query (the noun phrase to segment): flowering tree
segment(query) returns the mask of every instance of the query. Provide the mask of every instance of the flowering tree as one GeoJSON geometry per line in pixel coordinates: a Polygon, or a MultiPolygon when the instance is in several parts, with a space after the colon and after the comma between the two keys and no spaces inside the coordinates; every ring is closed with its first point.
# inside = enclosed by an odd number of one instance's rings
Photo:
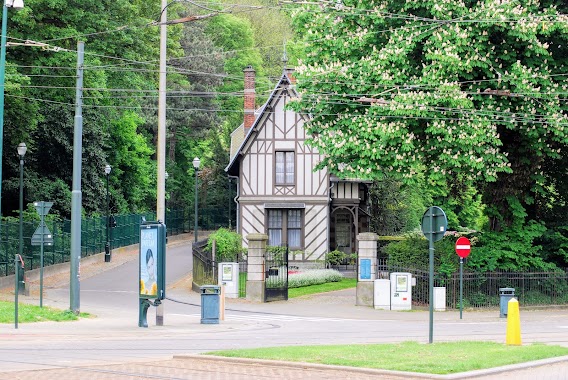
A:
{"type": "Polygon", "coordinates": [[[293,9],[296,29],[307,40],[306,57],[298,69],[298,86],[302,95],[294,107],[313,116],[307,128],[313,137],[309,142],[327,157],[321,164],[336,172],[379,179],[386,175],[402,179],[408,183],[422,179],[431,187],[458,195],[461,189],[482,185],[490,216],[495,217],[493,228],[509,225],[531,202],[534,191],[547,189],[543,168],[552,160],[558,159],[568,143],[565,99],[568,49],[568,18],[553,5],[545,6],[544,1],[530,0],[509,1],[505,0],[474,1],[470,0],[394,0],[372,1],[340,0],[336,2],[307,1],[293,9]]]}

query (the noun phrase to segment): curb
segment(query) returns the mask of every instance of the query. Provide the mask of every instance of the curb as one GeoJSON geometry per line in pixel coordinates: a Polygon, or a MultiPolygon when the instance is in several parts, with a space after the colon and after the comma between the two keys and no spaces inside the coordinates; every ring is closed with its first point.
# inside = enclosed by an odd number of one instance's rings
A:
{"type": "Polygon", "coordinates": [[[223,361],[233,363],[265,365],[282,367],[283,366],[293,368],[309,368],[322,370],[347,371],[350,373],[357,373],[371,375],[381,375],[388,376],[392,378],[411,379],[437,379],[442,380],[465,379],[491,375],[496,375],[504,372],[511,374],[511,372],[564,362],[568,362],[568,356],[563,356],[522,363],[514,364],[498,367],[445,375],[429,374],[423,373],[378,369],[320,364],[312,363],[283,361],[263,359],[257,359],[228,357],[209,355],[187,354],[185,355],[174,355],[172,359],[191,359],[217,361],[223,361]]]}
{"type": "Polygon", "coordinates": [[[461,373],[458,374],[444,375],[443,379],[462,379],[471,378],[502,373],[510,373],[516,371],[532,368],[535,368],[548,365],[564,362],[568,363],[568,356],[559,356],[561,357],[556,357],[544,359],[528,362],[514,364],[498,367],[478,370],[461,373]]]}
{"type": "Polygon", "coordinates": [[[223,361],[232,363],[264,365],[282,367],[286,367],[300,369],[307,368],[323,370],[346,371],[352,374],[357,373],[371,375],[387,375],[392,378],[409,379],[434,379],[433,375],[417,373],[367,368],[319,364],[315,363],[297,362],[283,361],[263,359],[255,359],[217,356],[211,355],[188,354],[186,355],[174,355],[173,359],[191,359],[217,361],[223,361]]]}

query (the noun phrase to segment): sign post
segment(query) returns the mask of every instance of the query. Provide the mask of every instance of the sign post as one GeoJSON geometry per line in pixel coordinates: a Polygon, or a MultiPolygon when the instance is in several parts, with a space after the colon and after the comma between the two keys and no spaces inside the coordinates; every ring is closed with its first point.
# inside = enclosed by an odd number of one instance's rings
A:
{"type": "Polygon", "coordinates": [[[471,248],[470,240],[465,237],[459,237],[456,242],[455,249],[457,254],[460,258],[460,319],[462,319],[463,305],[463,259],[467,257],[470,254],[471,248]]]}
{"type": "Polygon", "coordinates": [[[40,224],[33,235],[31,239],[31,245],[40,245],[40,308],[44,307],[43,306],[43,278],[44,256],[44,245],[53,245],[53,236],[46,225],[44,218],[48,213],[53,204],[53,202],[36,201],[38,202],[34,202],[34,206],[40,216],[40,224]]]}
{"type": "Polygon", "coordinates": [[[434,301],[433,297],[434,279],[434,242],[442,239],[447,229],[447,218],[445,212],[439,207],[435,206],[431,206],[423,215],[421,226],[423,233],[429,242],[429,343],[433,343],[433,305],[434,301]]]}

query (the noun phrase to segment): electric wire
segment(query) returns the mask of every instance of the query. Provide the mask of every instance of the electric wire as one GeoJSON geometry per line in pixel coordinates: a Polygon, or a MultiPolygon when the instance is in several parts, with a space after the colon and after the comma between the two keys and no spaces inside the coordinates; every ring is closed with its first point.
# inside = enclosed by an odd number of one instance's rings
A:
{"type": "MultiPolygon", "coordinates": [[[[483,121],[488,121],[498,122],[498,118],[508,119],[501,122],[512,122],[524,124],[568,126],[568,120],[565,122],[560,121],[534,120],[542,115],[516,113],[514,117],[510,115],[497,115],[474,110],[458,109],[425,106],[428,111],[442,113],[455,113],[470,116],[469,118],[445,116],[392,115],[363,115],[359,113],[351,113],[347,112],[339,113],[317,112],[311,112],[312,117],[359,117],[363,116],[373,119],[389,119],[439,121],[464,121],[471,122],[473,117],[477,117],[483,121]],[[493,119],[489,120],[482,120],[491,116],[493,119]],[[525,119],[524,115],[531,116],[525,119]]],[[[166,111],[201,112],[224,113],[237,113],[244,114],[243,110],[212,108],[187,108],[167,107],[166,111]]],[[[96,105],[84,103],[83,108],[104,109],[112,109],[135,110],[157,111],[159,107],[143,106],[96,105]]],[[[21,96],[15,95],[6,95],[10,97],[69,106],[74,106],[75,104],[21,96]]],[[[274,111],[264,111],[267,113],[274,113],[274,111]]]]}

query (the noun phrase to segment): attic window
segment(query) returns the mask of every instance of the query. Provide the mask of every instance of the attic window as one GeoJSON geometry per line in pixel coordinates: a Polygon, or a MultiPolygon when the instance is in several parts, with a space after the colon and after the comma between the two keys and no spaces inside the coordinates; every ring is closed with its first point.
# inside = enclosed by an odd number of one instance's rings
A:
{"type": "Polygon", "coordinates": [[[295,167],[295,155],[293,151],[278,151],[274,153],[276,158],[275,167],[275,172],[276,176],[275,181],[277,185],[294,185],[295,167]]]}

